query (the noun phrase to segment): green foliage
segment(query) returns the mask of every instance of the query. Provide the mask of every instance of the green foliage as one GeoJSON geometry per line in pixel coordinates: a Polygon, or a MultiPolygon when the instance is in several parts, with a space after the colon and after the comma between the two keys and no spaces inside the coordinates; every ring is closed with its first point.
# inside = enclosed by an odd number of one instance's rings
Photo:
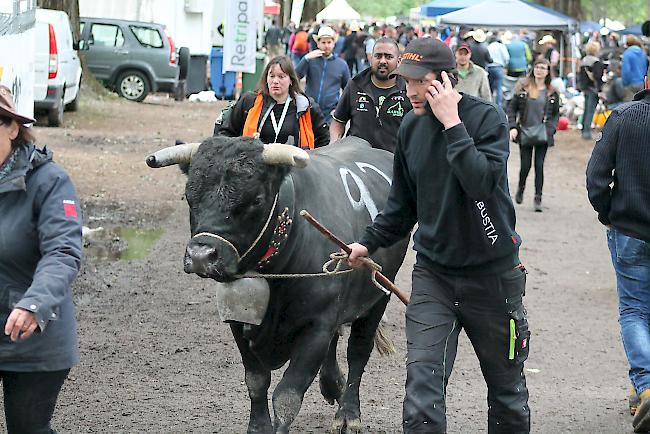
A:
{"type": "MultiPolygon", "coordinates": [[[[581,8],[585,19],[591,20],[605,17],[620,21],[627,25],[635,24],[643,21],[649,18],[648,0],[580,0],[581,8]]],[[[371,16],[377,18],[381,18],[394,15],[401,16],[408,16],[409,10],[411,8],[420,6],[428,2],[428,0],[348,0],[348,3],[354,8],[363,16],[371,16]]],[[[552,7],[555,2],[541,1],[535,1],[552,7]]]]}
{"type": "Polygon", "coordinates": [[[408,16],[409,9],[423,4],[427,1],[419,0],[348,0],[348,3],[354,8],[363,16],[371,16],[377,18],[383,18],[387,16],[408,16]]]}
{"type": "Polygon", "coordinates": [[[616,20],[621,22],[628,26],[642,22],[650,18],[648,15],[650,13],[648,4],[648,0],[581,0],[581,5],[585,19],[596,21],[605,17],[609,19],[616,20]]]}

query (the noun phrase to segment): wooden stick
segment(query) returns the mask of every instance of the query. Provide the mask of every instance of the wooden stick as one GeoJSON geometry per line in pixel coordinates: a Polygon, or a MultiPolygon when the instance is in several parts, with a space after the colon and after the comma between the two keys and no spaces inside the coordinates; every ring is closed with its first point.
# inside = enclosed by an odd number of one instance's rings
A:
{"type": "MultiPolygon", "coordinates": [[[[326,228],[318,221],[306,210],[300,211],[300,215],[304,218],[327,238],[343,249],[346,253],[350,254],[351,250],[346,244],[326,228]]],[[[381,273],[377,271],[376,275],[376,279],[381,285],[389,290],[394,294],[406,305],[410,303],[409,296],[405,293],[381,273]]]]}

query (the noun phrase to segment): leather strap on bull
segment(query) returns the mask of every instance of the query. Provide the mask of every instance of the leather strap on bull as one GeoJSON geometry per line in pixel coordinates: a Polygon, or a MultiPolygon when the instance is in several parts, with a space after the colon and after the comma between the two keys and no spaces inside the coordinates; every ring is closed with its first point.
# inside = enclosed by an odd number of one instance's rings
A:
{"type": "MultiPolygon", "coordinates": [[[[264,99],[262,93],[258,93],[253,106],[249,111],[244,126],[242,136],[251,137],[258,133],[258,126],[264,103],[264,99]]],[[[304,149],[314,149],[314,143],[315,143],[310,111],[308,108],[305,113],[298,117],[300,142],[299,146],[304,149]]]]}

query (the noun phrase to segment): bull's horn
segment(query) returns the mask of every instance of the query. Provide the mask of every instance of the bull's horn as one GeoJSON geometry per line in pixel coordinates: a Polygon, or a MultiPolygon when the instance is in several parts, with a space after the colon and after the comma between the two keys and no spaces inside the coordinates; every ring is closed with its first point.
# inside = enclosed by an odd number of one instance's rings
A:
{"type": "Polygon", "coordinates": [[[187,143],[181,145],[173,146],[162,149],[148,156],[146,160],[147,165],[152,168],[158,168],[176,164],[189,163],[192,157],[196,152],[201,144],[199,143],[187,143]]]}
{"type": "Polygon", "coordinates": [[[287,165],[302,168],[306,167],[309,159],[308,153],[304,150],[294,146],[283,144],[273,143],[271,144],[265,144],[262,156],[265,163],[273,165],[287,165]]]}

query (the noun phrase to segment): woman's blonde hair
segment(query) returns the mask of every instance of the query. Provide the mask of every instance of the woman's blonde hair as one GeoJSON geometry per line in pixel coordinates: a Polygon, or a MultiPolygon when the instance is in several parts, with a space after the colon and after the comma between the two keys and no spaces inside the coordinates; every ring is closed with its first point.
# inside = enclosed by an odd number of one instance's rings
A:
{"type": "Polygon", "coordinates": [[[601,48],[599,43],[595,41],[591,41],[586,44],[585,49],[586,54],[589,55],[596,56],[601,48]]]}

